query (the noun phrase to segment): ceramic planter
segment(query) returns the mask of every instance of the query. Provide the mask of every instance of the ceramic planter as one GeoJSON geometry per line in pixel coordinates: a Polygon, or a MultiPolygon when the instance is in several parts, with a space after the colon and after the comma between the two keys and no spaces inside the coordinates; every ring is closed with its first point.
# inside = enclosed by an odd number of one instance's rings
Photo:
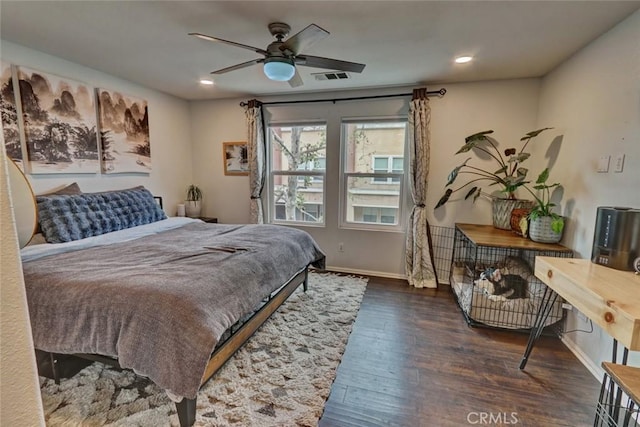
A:
{"type": "Polygon", "coordinates": [[[201,201],[185,201],[185,208],[187,217],[196,218],[201,216],[201,201]]]}
{"type": "Polygon", "coordinates": [[[500,229],[511,230],[511,214],[514,208],[526,208],[531,209],[533,206],[533,202],[528,200],[514,199],[506,199],[494,198],[492,201],[492,212],[493,226],[500,229]]]}
{"type": "Polygon", "coordinates": [[[557,233],[552,230],[551,224],[554,219],[550,216],[541,216],[535,219],[531,219],[529,223],[529,236],[531,240],[541,243],[558,243],[562,237],[562,233],[557,233]]]}

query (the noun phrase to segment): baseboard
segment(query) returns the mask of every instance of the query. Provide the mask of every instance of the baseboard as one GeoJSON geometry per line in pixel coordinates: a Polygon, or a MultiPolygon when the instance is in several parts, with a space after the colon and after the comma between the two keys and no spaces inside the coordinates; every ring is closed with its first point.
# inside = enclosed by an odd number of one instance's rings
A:
{"type": "Polygon", "coordinates": [[[341,273],[352,274],[357,275],[372,276],[385,278],[400,279],[405,280],[407,279],[406,275],[402,274],[397,274],[385,272],[377,271],[366,270],[354,269],[332,266],[326,266],[326,270],[341,273]]]}
{"type": "Polygon", "coordinates": [[[574,342],[569,340],[565,336],[561,336],[561,340],[564,344],[578,359],[592,374],[599,382],[602,380],[604,374],[604,370],[595,364],[574,342]]]}

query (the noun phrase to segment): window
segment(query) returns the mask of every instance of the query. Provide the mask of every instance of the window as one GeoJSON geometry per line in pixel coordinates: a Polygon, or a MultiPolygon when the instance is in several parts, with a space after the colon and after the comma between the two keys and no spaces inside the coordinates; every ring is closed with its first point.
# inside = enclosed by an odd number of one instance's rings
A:
{"type": "Polygon", "coordinates": [[[402,208],[404,201],[404,183],[406,132],[406,122],[398,120],[372,120],[370,121],[343,121],[342,128],[341,225],[347,227],[397,230],[401,228],[402,208]]]}
{"type": "Polygon", "coordinates": [[[269,155],[269,215],[271,222],[283,223],[324,224],[325,200],[324,202],[325,184],[326,154],[326,125],[308,124],[296,125],[271,125],[268,129],[269,155]]]}
{"type": "Polygon", "coordinates": [[[392,208],[364,207],[355,206],[354,209],[354,221],[357,222],[371,223],[390,224],[397,224],[398,220],[397,215],[398,209],[392,208]]]}
{"type": "MultiPolygon", "coordinates": [[[[372,156],[373,162],[373,167],[372,165],[373,172],[380,173],[402,173],[403,169],[404,161],[403,157],[395,156],[377,156],[372,156]]],[[[399,182],[399,178],[382,178],[374,177],[372,182],[377,183],[392,183],[399,182]]]]}

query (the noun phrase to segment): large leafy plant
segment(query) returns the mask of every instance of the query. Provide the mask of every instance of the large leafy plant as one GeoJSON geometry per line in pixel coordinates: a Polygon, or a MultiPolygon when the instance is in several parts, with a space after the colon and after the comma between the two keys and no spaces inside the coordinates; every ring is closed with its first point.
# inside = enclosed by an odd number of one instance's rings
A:
{"type": "MultiPolygon", "coordinates": [[[[452,194],[474,184],[487,181],[492,185],[499,185],[506,198],[515,199],[515,191],[527,183],[525,180],[528,170],[520,165],[531,156],[525,150],[530,141],[541,133],[551,128],[542,128],[528,133],[519,140],[524,142],[520,150],[510,147],[501,152],[498,148],[494,139],[487,136],[493,133],[493,129],[473,134],[465,138],[465,143],[455,154],[467,153],[474,149],[485,153],[495,160],[498,165],[498,170],[492,171],[468,164],[472,157],[467,158],[463,163],[453,169],[449,175],[446,186],[451,186],[462,173],[472,175],[473,179],[454,189],[448,188],[438,202],[435,209],[445,204],[452,194]]],[[[474,202],[483,192],[479,185],[474,185],[469,189],[464,198],[465,200],[473,197],[474,202]]]]}
{"type": "Polygon", "coordinates": [[[564,219],[559,215],[553,212],[552,210],[556,205],[550,201],[551,190],[556,187],[560,186],[560,183],[546,184],[549,177],[549,169],[545,168],[539,175],[533,188],[539,192],[536,194],[527,186],[523,187],[532,194],[536,203],[535,205],[529,214],[529,219],[534,220],[540,217],[552,217],[551,226],[552,230],[556,233],[562,233],[564,225],[564,219]]]}

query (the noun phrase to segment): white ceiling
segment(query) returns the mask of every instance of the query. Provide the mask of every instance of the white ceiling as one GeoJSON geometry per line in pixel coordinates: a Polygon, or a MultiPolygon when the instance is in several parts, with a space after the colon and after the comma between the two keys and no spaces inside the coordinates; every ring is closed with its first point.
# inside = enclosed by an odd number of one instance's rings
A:
{"type": "Polygon", "coordinates": [[[584,46],[640,8],[640,1],[291,1],[2,1],[0,5],[0,34],[2,39],[56,56],[184,99],[191,100],[422,84],[433,84],[543,76],[584,46]],[[337,81],[316,81],[310,73],[324,70],[298,66],[305,86],[291,89],[286,82],[268,81],[259,65],[217,76],[213,87],[200,87],[198,79],[209,76],[210,71],[258,58],[258,54],[229,45],[202,40],[186,35],[190,32],[198,32],[264,49],[273,40],[266,27],[271,22],[286,22],[292,27],[291,36],[313,22],[330,32],[330,36],[301,53],[368,64],[362,74],[352,74],[352,79],[337,81]],[[453,64],[453,58],[459,55],[474,55],[475,61],[464,65],[453,64]]]}

